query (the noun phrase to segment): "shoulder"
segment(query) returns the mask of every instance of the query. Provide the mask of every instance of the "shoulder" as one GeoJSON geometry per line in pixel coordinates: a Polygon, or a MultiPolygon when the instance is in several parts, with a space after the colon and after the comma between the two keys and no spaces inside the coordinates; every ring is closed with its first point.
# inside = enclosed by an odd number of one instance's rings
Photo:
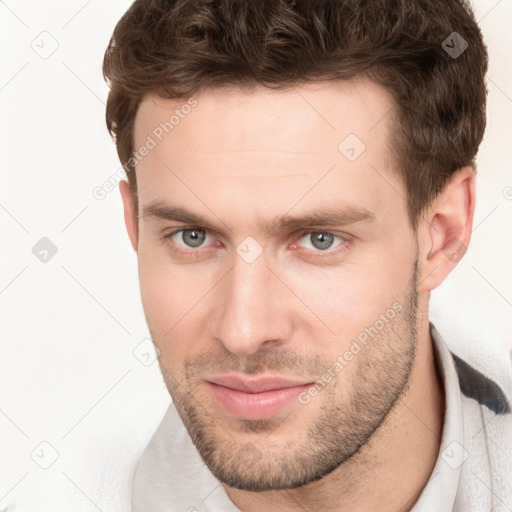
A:
{"type": "Polygon", "coordinates": [[[508,356],[503,359],[498,355],[490,353],[476,354],[472,360],[459,356],[450,350],[458,378],[462,402],[463,441],[461,449],[460,476],[454,508],[454,512],[465,512],[469,510],[492,510],[498,512],[503,512],[511,510],[506,504],[512,495],[512,446],[510,442],[512,434],[512,402],[511,397],[512,381],[510,363],[508,356]]]}

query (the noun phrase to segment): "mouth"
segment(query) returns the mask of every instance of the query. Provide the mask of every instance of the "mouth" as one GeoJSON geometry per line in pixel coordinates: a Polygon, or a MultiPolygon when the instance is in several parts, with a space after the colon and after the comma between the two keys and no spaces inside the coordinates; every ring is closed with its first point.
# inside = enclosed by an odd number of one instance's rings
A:
{"type": "Polygon", "coordinates": [[[237,418],[250,420],[267,419],[279,414],[284,408],[296,400],[299,394],[313,385],[314,381],[301,381],[269,376],[249,378],[233,375],[229,375],[211,378],[205,381],[210,393],[223,410],[229,415],[237,418]]]}

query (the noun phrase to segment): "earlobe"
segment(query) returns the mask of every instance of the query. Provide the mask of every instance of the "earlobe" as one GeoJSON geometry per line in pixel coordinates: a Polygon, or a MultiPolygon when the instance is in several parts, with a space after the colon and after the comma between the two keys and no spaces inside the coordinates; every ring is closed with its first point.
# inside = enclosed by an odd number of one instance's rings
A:
{"type": "Polygon", "coordinates": [[[432,290],[439,286],[455,267],[464,255],[466,251],[470,241],[474,213],[476,192],[475,171],[470,166],[458,170],[439,195],[420,221],[420,228],[421,232],[420,255],[422,262],[421,268],[420,289],[426,291],[432,290]]]}
{"type": "Polygon", "coordinates": [[[129,185],[127,181],[123,180],[119,182],[119,187],[124,209],[124,218],[126,227],[131,244],[135,252],[137,252],[138,244],[137,215],[133,199],[129,185]]]}

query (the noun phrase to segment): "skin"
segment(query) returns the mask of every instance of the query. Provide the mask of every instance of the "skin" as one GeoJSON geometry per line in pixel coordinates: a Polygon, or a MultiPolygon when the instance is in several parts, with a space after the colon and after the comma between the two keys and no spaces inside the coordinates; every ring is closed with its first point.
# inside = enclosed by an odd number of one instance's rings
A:
{"type": "MultiPolygon", "coordinates": [[[[445,408],[443,388],[435,366],[428,324],[428,296],[454,268],[453,239],[469,244],[475,201],[474,169],[461,168],[421,218],[417,233],[412,230],[407,216],[404,187],[388,144],[393,124],[389,113],[394,101],[383,88],[359,78],[349,82],[318,82],[283,91],[220,89],[199,91],[194,97],[198,103],[136,167],[139,209],[136,213],[127,182],[120,184],[127,230],[137,255],[142,301],[152,339],[160,351],[159,365],[175,406],[206,464],[222,483],[233,503],[242,511],[296,511],[299,503],[305,510],[409,511],[418,498],[431,475],[439,451],[445,408]],[[225,414],[210,394],[204,380],[233,370],[250,375],[271,375],[315,382],[331,368],[331,380],[306,404],[296,401],[268,420],[244,420],[225,414]],[[324,225],[310,224],[275,234],[262,225],[286,215],[299,216],[321,207],[372,212],[373,219],[324,225]],[[339,371],[332,371],[336,359],[350,348],[352,340],[398,303],[402,309],[339,371]],[[207,219],[208,225],[194,225],[150,215],[148,208],[157,201],[186,209],[207,219]],[[337,148],[347,134],[356,134],[367,147],[355,161],[349,161],[337,148]],[[236,251],[249,235],[263,251],[249,264],[236,251]],[[320,244],[313,237],[318,233],[336,235],[320,244]],[[186,227],[198,230],[165,236],[186,227]]],[[[186,101],[148,97],[140,104],[135,123],[135,147],[140,147],[153,130],[186,101]]]]}

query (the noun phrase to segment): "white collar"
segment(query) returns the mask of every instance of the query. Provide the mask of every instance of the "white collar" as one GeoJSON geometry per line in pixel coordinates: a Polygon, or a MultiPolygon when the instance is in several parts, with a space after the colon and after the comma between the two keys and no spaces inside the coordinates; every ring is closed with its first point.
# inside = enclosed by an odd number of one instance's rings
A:
{"type": "Polygon", "coordinates": [[[429,480],[411,511],[412,512],[453,511],[457,489],[459,483],[461,466],[467,456],[467,452],[463,448],[464,444],[462,400],[458,376],[453,358],[451,353],[441,336],[430,322],[430,331],[433,342],[433,349],[435,362],[442,379],[445,397],[445,417],[439,453],[437,460],[429,480]]]}

